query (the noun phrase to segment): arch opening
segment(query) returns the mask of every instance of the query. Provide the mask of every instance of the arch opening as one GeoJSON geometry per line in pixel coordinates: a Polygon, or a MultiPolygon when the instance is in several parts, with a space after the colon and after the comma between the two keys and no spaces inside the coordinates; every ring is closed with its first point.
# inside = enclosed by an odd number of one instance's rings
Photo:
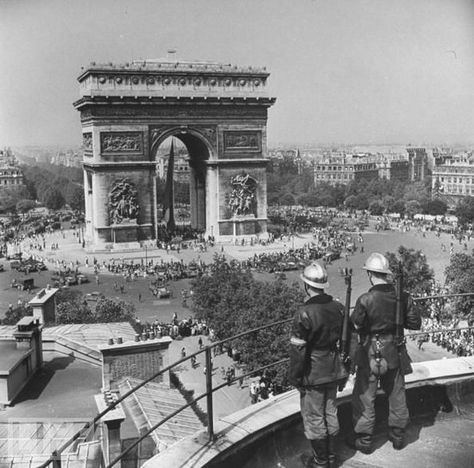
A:
{"type": "Polygon", "coordinates": [[[155,194],[156,237],[158,242],[168,242],[174,238],[188,239],[197,238],[207,233],[206,198],[206,182],[207,166],[206,162],[210,159],[210,151],[205,142],[197,136],[181,130],[165,134],[154,148],[154,159],[156,163],[155,194]]]}

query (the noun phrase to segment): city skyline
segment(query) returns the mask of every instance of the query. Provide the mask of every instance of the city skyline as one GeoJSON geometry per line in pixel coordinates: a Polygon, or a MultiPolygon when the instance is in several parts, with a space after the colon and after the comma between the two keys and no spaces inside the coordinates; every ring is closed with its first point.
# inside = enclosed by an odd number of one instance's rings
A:
{"type": "Polygon", "coordinates": [[[79,145],[81,137],[79,115],[72,105],[79,95],[77,76],[91,61],[123,63],[135,59],[165,57],[168,49],[177,49],[176,60],[211,60],[238,65],[266,66],[270,73],[269,88],[278,101],[269,112],[268,145],[300,143],[309,144],[448,144],[473,142],[474,96],[472,92],[474,3],[470,0],[399,2],[302,0],[296,4],[286,0],[232,3],[213,0],[193,2],[177,1],[153,2],[146,0],[132,3],[128,1],[77,2],[49,0],[41,2],[0,0],[0,43],[2,78],[0,89],[0,146],[45,145],[79,145]]]}

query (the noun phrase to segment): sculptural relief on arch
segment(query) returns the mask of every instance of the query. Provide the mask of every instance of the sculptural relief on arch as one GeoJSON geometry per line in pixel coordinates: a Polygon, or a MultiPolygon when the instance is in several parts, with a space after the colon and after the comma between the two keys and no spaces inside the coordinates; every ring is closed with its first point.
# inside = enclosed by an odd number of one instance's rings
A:
{"type": "Polygon", "coordinates": [[[86,239],[90,250],[136,247],[144,241],[155,240],[158,229],[156,182],[156,157],[159,146],[170,136],[177,138],[186,146],[189,156],[190,176],[191,225],[207,235],[223,241],[238,236],[266,236],[267,220],[266,177],[266,130],[268,110],[276,100],[267,93],[268,72],[263,68],[237,67],[211,62],[188,62],[148,60],[121,65],[90,64],[78,78],[81,96],[74,104],[81,114],[84,150],[84,184],[86,204],[86,239]]]}

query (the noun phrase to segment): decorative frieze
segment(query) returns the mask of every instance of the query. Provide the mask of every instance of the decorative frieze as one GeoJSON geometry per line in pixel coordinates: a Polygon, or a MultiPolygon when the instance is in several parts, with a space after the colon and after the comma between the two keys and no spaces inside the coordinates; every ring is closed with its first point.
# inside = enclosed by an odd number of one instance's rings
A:
{"type": "Polygon", "coordinates": [[[256,152],[261,152],[262,145],[261,138],[261,131],[224,131],[224,147],[225,151],[256,152]]]}
{"type": "Polygon", "coordinates": [[[89,133],[83,133],[83,145],[84,151],[92,151],[92,133],[88,132],[89,133]]]}
{"type": "Polygon", "coordinates": [[[100,134],[101,140],[101,153],[134,153],[143,154],[143,132],[104,132],[100,134]]]}
{"type": "MultiPolygon", "coordinates": [[[[214,119],[230,118],[249,119],[258,119],[267,121],[267,109],[264,105],[260,106],[253,106],[237,105],[230,107],[225,107],[217,105],[211,105],[208,107],[200,107],[193,105],[186,104],[186,106],[173,104],[164,102],[151,106],[141,106],[124,104],[116,107],[110,106],[110,102],[103,101],[103,105],[81,109],[81,121],[85,123],[95,118],[141,118],[174,119],[185,120],[205,118],[214,119]]],[[[85,106],[86,102],[80,105],[80,107],[85,106]]]]}

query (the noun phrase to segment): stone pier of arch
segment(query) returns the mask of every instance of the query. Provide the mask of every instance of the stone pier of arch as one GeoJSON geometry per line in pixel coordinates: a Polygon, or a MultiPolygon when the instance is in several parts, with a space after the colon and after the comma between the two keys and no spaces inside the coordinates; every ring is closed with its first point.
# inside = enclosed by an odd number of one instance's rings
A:
{"type": "Polygon", "coordinates": [[[81,98],[73,104],[81,116],[84,153],[83,159],[86,223],[86,240],[91,250],[138,248],[142,242],[155,240],[157,235],[156,152],[163,141],[172,136],[182,140],[190,155],[191,225],[220,242],[242,236],[267,237],[267,196],[266,177],[267,155],[266,132],[268,110],[276,100],[267,93],[268,73],[265,69],[233,66],[209,62],[173,62],[157,60],[148,60],[119,65],[90,64],[78,78],[81,98]]]}

